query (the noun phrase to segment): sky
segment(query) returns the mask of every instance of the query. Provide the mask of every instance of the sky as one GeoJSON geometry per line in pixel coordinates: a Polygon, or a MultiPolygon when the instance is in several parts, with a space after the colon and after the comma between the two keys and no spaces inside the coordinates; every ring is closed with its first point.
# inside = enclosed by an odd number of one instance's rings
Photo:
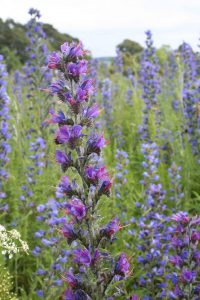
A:
{"type": "Polygon", "coordinates": [[[30,7],[39,9],[42,15],[41,21],[49,23],[61,32],[69,34],[82,40],[85,46],[90,50],[95,57],[108,56],[114,56],[116,46],[126,38],[131,39],[144,45],[145,36],[144,32],[149,29],[152,31],[156,48],[162,45],[169,45],[174,49],[178,47],[183,41],[189,42],[196,51],[200,36],[200,0],[55,0],[0,0],[0,16],[3,20],[10,18],[22,23],[26,23],[29,18],[28,11],[30,7]]]}

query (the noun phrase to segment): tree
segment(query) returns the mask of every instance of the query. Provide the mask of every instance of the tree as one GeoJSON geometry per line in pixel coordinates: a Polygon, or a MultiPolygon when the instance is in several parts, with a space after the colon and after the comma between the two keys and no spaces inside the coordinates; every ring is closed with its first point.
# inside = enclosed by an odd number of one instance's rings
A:
{"type": "Polygon", "coordinates": [[[122,43],[117,46],[122,53],[133,55],[137,54],[142,52],[143,48],[140,44],[134,41],[127,39],[125,39],[122,43]]]}

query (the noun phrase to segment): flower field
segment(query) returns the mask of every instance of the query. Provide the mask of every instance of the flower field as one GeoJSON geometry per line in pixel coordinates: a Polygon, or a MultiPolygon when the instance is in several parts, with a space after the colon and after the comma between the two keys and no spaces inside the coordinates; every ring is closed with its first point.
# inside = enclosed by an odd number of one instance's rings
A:
{"type": "Polygon", "coordinates": [[[7,71],[6,56],[0,55],[0,247],[0,300],[18,299],[71,300],[148,300],[167,299],[200,300],[200,53],[195,51],[185,41],[176,51],[169,48],[156,49],[151,31],[144,32],[145,48],[138,54],[127,58],[119,48],[114,59],[104,60],[93,58],[80,41],[66,42],[53,52],[48,46],[48,40],[43,29],[38,9],[29,9],[30,19],[26,26],[28,43],[26,50],[27,60],[21,68],[7,71]]]}

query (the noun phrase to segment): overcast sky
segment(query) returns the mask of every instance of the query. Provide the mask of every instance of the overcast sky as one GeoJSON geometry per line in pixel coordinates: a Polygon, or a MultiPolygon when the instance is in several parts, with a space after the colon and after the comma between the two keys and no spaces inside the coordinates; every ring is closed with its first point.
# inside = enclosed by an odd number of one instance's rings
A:
{"type": "Polygon", "coordinates": [[[200,0],[55,0],[0,0],[0,17],[4,19],[11,18],[22,23],[27,22],[28,18],[27,10],[32,7],[39,9],[42,15],[41,21],[53,24],[60,32],[68,33],[81,39],[87,48],[91,50],[94,56],[111,56],[115,54],[115,48],[123,39],[128,38],[136,41],[143,45],[145,37],[143,32],[148,29],[152,29],[155,45],[158,47],[164,44],[171,45],[174,49],[184,41],[188,41],[196,50],[199,43],[200,31],[200,0]]]}

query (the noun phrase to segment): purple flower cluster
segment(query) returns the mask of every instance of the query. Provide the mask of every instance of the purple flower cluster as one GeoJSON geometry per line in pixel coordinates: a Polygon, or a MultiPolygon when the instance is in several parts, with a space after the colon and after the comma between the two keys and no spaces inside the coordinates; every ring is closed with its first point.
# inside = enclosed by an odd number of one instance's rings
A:
{"type": "Polygon", "coordinates": [[[97,58],[93,59],[92,58],[89,62],[89,73],[91,78],[95,78],[94,85],[94,92],[92,96],[91,97],[91,101],[96,102],[96,100],[98,93],[98,84],[99,84],[98,80],[98,76],[99,62],[97,58]]]}
{"type": "MultiPolygon", "coordinates": [[[[175,53],[171,52],[169,58],[169,67],[168,72],[167,74],[169,79],[168,80],[169,81],[167,86],[168,88],[166,92],[168,93],[171,98],[171,102],[173,110],[176,112],[180,110],[180,104],[181,104],[179,99],[176,99],[177,95],[176,94],[176,86],[177,82],[176,81],[178,69],[178,65],[176,60],[175,53]]],[[[166,79],[167,80],[167,76],[166,79]]]]}
{"type": "Polygon", "coordinates": [[[181,182],[182,177],[181,177],[180,173],[182,169],[181,166],[177,166],[175,162],[173,162],[171,166],[168,170],[168,175],[170,179],[170,188],[169,193],[170,191],[170,195],[169,199],[176,202],[176,207],[181,204],[180,203],[181,199],[183,199],[184,195],[183,188],[181,182]]]}
{"type": "Polygon", "coordinates": [[[39,289],[37,292],[38,297],[48,298],[49,296],[58,295],[63,284],[63,280],[60,278],[58,279],[57,273],[65,273],[65,266],[71,252],[70,250],[63,250],[64,244],[64,240],[62,243],[62,236],[57,234],[60,231],[67,238],[69,230],[66,225],[66,218],[60,215],[63,209],[64,209],[65,203],[59,202],[58,199],[50,198],[45,204],[41,204],[37,206],[37,219],[39,223],[39,229],[35,233],[35,237],[37,241],[37,245],[33,249],[32,253],[37,259],[37,268],[36,273],[39,285],[38,284],[39,289]],[[47,260],[50,252],[53,260],[51,263],[47,260]],[[41,285],[41,281],[46,283],[43,285],[41,285]],[[61,231],[57,228],[62,228],[62,231],[61,231]],[[66,231],[64,231],[65,225],[66,227],[66,231]]]}
{"type": "Polygon", "coordinates": [[[136,79],[132,72],[131,68],[128,68],[127,71],[127,81],[129,85],[128,89],[127,89],[125,97],[126,101],[126,102],[129,106],[133,106],[133,88],[135,89],[137,84],[136,79]]]}
{"type": "Polygon", "coordinates": [[[24,86],[25,82],[25,76],[22,74],[17,70],[16,70],[13,75],[13,84],[12,88],[14,96],[15,96],[19,104],[22,104],[23,103],[22,92],[22,87],[24,86]]]}
{"type": "MultiPolygon", "coordinates": [[[[37,180],[37,176],[41,175],[44,167],[45,165],[44,158],[46,145],[44,139],[40,137],[36,137],[35,140],[30,142],[29,146],[30,156],[29,154],[30,163],[28,167],[27,165],[26,179],[26,183],[21,186],[23,193],[19,196],[19,200],[21,201],[20,207],[23,208],[31,206],[33,206],[33,203],[31,199],[33,199],[34,195],[34,193],[33,186],[36,185],[37,180]]],[[[32,128],[27,135],[27,138],[30,139],[32,135],[33,131],[32,128]]]]}
{"type": "MultiPolygon", "coordinates": [[[[28,55],[28,60],[25,65],[23,69],[25,76],[26,81],[29,86],[30,92],[28,95],[30,97],[34,97],[34,90],[40,88],[44,88],[50,83],[52,76],[52,72],[47,68],[48,58],[47,60],[48,54],[48,50],[46,45],[44,41],[46,39],[46,35],[42,27],[42,23],[38,21],[41,16],[39,10],[31,8],[29,11],[31,18],[26,26],[27,30],[26,34],[29,40],[29,45],[25,48],[28,55]]],[[[40,101],[40,99],[36,99],[34,100],[40,101]]]]}
{"type": "Polygon", "coordinates": [[[110,134],[112,129],[113,112],[113,108],[112,93],[112,83],[110,79],[108,78],[107,78],[103,80],[102,85],[101,91],[102,95],[102,105],[104,109],[104,112],[105,126],[109,132],[110,134]]]}
{"type": "Polygon", "coordinates": [[[173,230],[171,245],[173,250],[173,254],[169,258],[169,262],[173,268],[172,273],[168,275],[168,277],[171,283],[170,285],[171,289],[169,292],[169,299],[187,299],[196,300],[200,299],[200,284],[199,280],[200,274],[200,232],[199,228],[200,222],[200,217],[190,217],[184,212],[179,212],[172,216],[172,220],[175,224],[173,230]]]}
{"type": "Polygon", "coordinates": [[[123,61],[122,54],[119,48],[117,48],[116,51],[116,56],[114,62],[114,69],[116,73],[122,73],[123,71],[123,61]]]}
{"type": "Polygon", "coordinates": [[[67,202],[63,206],[63,211],[65,214],[65,222],[59,229],[64,238],[69,245],[74,244],[71,253],[74,266],[65,274],[64,279],[69,286],[63,295],[63,299],[71,300],[76,299],[89,299],[104,298],[108,293],[110,284],[114,281],[121,279],[128,276],[130,267],[129,262],[124,253],[117,259],[114,259],[105,248],[107,243],[111,242],[116,232],[121,228],[119,222],[116,218],[104,226],[99,226],[100,218],[98,208],[98,203],[103,195],[109,197],[112,183],[108,173],[100,158],[102,150],[106,143],[103,135],[97,132],[91,131],[90,127],[94,127],[95,120],[98,115],[98,106],[91,101],[90,99],[94,92],[93,80],[87,79],[82,80],[83,75],[87,74],[87,62],[84,58],[86,53],[81,43],[64,43],[61,47],[61,52],[55,52],[50,56],[48,65],[50,69],[57,69],[63,79],[51,84],[49,89],[50,93],[57,96],[62,103],[64,109],[68,108],[65,114],[61,109],[59,113],[51,112],[51,117],[50,122],[58,125],[58,129],[55,134],[55,143],[60,147],[56,152],[56,161],[61,167],[61,171],[66,172],[69,168],[74,170],[76,177],[72,180],[67,176],[62,177],[57,189],[57,195],[64,196],[67,202]]]}
{"type": "Polygon", "coordinates": [[[165,268],[167,260],[167,256],[168,252],[171,228],[166,226],[168,221],[168,219],[165,214],[166,207],[163,201],[165,197],[165,192],[159,182],[158,169],[159,163],[159,149],[156,143],[143,143],[141,152],[144,156],[144,160],[142,163],[144,170],[141,182],[144,187],[144,203],[141,207],[143,215],[139,220],[139,225],[140,229],[139,234],[139,243],[138,247],[140,254],[138,257],[138,261],[142,266],[143,269],[142,274],[139,279],[139,285],[145,288],[146,292],[145,300],[164,299],[166,295],[165,272],[165,268]]]}
{"type": "Polygon", "coordinates": [[[198,78],[198,71],[197,67],[198,65],[197,60],[193,51],[190,45],[184,42],[181,47],[181,54],[184,65],[184,83],[182,95],[183,98],[184,114],[186,122],[185,123],[185,131],[187,134],[193,153],[197,158],[200,163],[199,157],[200,143],[200,117],[199,112],[200,98],[199,94],[200,88],[200,82],[198,78]]]}
{"type": "Polygon", "coordinates": [[[160,87],[159,68],[158,61],[157,57],[155,53],[156,50],[153,46],[152,35],[150,31],[147,31],[146,34],[147,37],[146,42],[146,47],[143,53],[141,62],[140,79],[141,86],[143,91],[142,96],[144,102],[143,117],[142,125],[139,128],[139,132],[141,136],[141,139],[149,139],[150,137],[149,126],[150,112],[155,113],[155,120],[158,125],[159,123],[159,116],[160,112],[158,108],[158,102],[157,97],[160,92],[160,87]]]}
{"type": "MultiPolygon", "coordinates": [[[[11,135],[9,131],[9,122],[8,124],[9,116],[9,98],[6,91],[6,86],[7,82],[6,81],[7,73],[5,64],[3,62],[3,57],[4,56],[0,55],[0,126],[0,179],[0,199],[2,199],[6,198],[6,194],[3,189],[3,182],[8,179],[9,175],[6,170],[6,165],[9,160],[8,155],[8,154],[11,150],[10,146],[8,142],[11,137],[11,135]]],[[[3,204],[0,206],[0,210],[5,210],[9,209],[7,204],[3,204]]]]}

